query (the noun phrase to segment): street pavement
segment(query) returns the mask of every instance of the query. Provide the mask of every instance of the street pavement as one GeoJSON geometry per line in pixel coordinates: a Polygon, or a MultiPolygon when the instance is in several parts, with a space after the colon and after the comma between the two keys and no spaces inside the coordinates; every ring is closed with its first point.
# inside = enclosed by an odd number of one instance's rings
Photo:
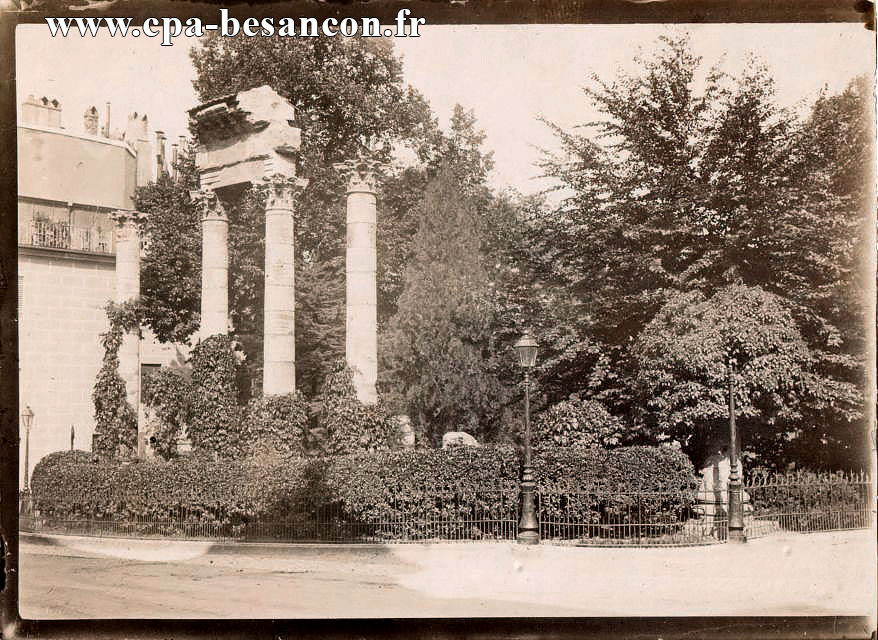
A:
{"type": "Polygon", "coordinates": [[[509,543],[472,543],[376,545],[372,546],[211,544],[206,542],[156,541],[22,535],[20,550],[20,610],[23,618],[265,618],[555,616],[605,616],[874,615],[876,571],[874,530],[801,535],[783,534],[742,544],[681,548],[590,548],[550,545],[524,547],[509,543]]]}

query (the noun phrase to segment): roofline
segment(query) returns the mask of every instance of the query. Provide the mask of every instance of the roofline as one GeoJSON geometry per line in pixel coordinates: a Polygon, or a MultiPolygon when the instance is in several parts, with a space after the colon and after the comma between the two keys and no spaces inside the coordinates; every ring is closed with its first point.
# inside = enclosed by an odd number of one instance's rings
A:
{"type": "Polygon", "coordinates": [[[17,124],[18,129],[26,129],[59,135],[102,144],[106,144],[122,148],[128,151],[132,157],[136,158],[136,153],[126,141],[119,140],[69,132],[67,130],[30,124],[17,124]]]}

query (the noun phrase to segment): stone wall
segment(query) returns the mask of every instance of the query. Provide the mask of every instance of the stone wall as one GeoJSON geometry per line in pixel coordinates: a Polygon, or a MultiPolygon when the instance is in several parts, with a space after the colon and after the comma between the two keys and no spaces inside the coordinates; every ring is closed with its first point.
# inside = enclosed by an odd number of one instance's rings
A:
{"type": "MultiPolygon", "coordinates": [[[[29,463],[31,467],[43,456],[50,452],[70,448],[70,425],[76,426],[75,448],[90,449],[94,423],[91,391],[104,354],[98,336],[108,328],[104,306],[113,297],[115,282],[113,259],[90,256],[70,258],[33,250],[21,251],[19,256],[20,314],[19,337],[20,405],[30,405],[36,416],[31,430],[29,463]]],[[[22,432],[20,461],[24,461],[24,436],[22,432]]]]}

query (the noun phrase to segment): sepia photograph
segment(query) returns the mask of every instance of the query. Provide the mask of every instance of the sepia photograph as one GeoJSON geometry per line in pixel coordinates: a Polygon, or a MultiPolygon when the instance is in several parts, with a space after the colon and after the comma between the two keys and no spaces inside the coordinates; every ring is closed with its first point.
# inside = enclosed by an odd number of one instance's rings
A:
{"type": "Polygon", "coordinates": [[[18,374],[18,611],[24,620],[855,616],[875,627],[875,34],[861,23],[435,24],[404,8],[386,18],[235,17],[217,6],[199,18],[49,18],[15,27],[17,277],[18,374]]]}

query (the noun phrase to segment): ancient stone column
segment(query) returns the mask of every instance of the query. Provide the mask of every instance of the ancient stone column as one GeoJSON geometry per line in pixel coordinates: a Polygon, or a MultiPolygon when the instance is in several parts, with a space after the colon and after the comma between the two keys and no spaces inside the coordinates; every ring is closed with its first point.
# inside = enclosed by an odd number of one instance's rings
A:
{"type": "Polygon", "coordinates": [[[265,263],[264,320],[263,393],[267,395],[291,393],[295,391],[295,319],[294,300],[294,196],[307,183],[277,174],[268,178],[268,194],[265,213],[265,263]]]}
{"type": "Polygon", "coordinates": [[[346,359],[354,374],[354,384],[358,399],[365,404],[377,403],[377,357],[376,218],[377,162],[362,158],[339,166],[347,178],[346,306],[346,359]]]}
{"type": "Polygon", "coordinates": [[[224,207],[215,193],[209,189],[193,193],[193,197],[201,207],[202,233],[202,273],[201,296],[201,316],[200,337],[203,339],[213,335],[227,334],[229,322],[228,281],[228,219],[224,207]]]}
{"type": "MultiPolygon", "coordinates": [[[[140,258],[141,242],[138,226],[138,213],[133,211],[120,210],[113,213],[112,217],[116,223],[115,230],[116,263],[115,268],[115,290],[114,301],[119,304],[135,300],[140,296],[140,258]]],[[[138,332],[124,334],[119,351],[119,374],[125,382],[127,401],[139,416],[140,392],[140,337],[138,332]]],[[[142,453],[142,422],[138,417],[138,456],[142,453]]]]}

